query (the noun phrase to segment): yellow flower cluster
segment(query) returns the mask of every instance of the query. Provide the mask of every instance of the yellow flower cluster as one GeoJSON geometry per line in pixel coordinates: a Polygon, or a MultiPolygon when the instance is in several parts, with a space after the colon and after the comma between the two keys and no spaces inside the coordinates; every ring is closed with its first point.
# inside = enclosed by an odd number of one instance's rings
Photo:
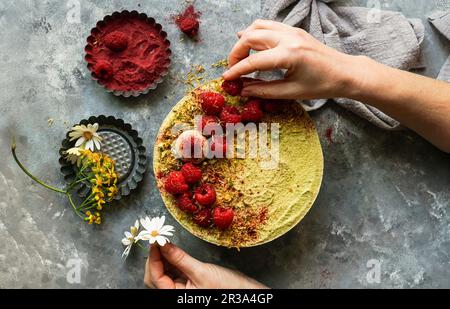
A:
{"type": "MultiPolygon", "coordinates": [[[[97,211],[101,211],[106,203],[111,202],[118,192],[117,184],[118,176],[115,170],[115,161],[105,154],[92,152],[88,150],[82,150],[81,157],[83,161],[83,165],[82,169],[86,171],[87,177],[92,186],[91,194],[83,204],[86,206],[85,209],[96,208],[97,211]]],[[[101,216],[99,212],[92,213],[89,210],[85,212],[85,220],[90,224],[94,223],[99,224],[101,223],[101,216]]]]}

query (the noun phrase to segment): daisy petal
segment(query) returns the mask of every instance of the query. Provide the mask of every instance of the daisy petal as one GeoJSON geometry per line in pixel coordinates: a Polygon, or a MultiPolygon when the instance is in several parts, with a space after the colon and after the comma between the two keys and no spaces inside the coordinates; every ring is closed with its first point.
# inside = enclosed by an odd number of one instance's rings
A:
{"type": "Polygon", "coordinates": [[[150,236],[149,242],[151,243],[149,244],[155,244],[153,243],[157,242],[157,237],[159,236],[156,237],[150,236]]]}
{"type": "Polygon", "coordinates": [[[80,146],[85,142],[85,138],[83,137],[80,137],[77,141],[76,140],[75,147],[79,147],[80,146]]]}
{"type": "Polygon", "coordinates": [[[131,243],[129,239],[127,238],[123,238],[122,241],[121,241],[124,246],[129,246],[131,243]]]}
{"type": "Polygon", "coordinates": [[[151,229],[151,221],[149,217],[148,216],[140,220],[141,224],[142,225],[144,229],[149,230],[151,229]]]}
{"type": "Polygon", "coordinates": [[[164,225],[165,220],[165,216],[161,216],[163,217],[157,218],[158,219],[157,222],[157,229],[158,231],[161,230],[164,225]]]}
{"type": "Polygon", "coordinates": [[[122,255],[122,258],[124,258],[128,257],[129,254],[131,249],[131,246],[127,246],[124,251],[122,255]]]}
{"type": "Polygon", "coordinates": [[[147,231],[141,231],[136,238],[136,239],[149,240],[151,237],[150,233],[147,231]]]}
{"type": "Polygon", "coordinates": [[[98,148],[96,149],[100,150],[100,142],[95,138],[93,138],[93,140],[95,148],[98,148]]]}
{"type": "Polygon", "coordinates": [[[162,247],[167,243],[167,241],[165,237],[161,236],[157,236],[156,239],[157,243],[162,247]]]}
{"type": "Polygon", "coordinates": [[[88,150],[94,151],[94,144],[92,140],[91,140],[87,141],[87,142],[85,146],[85,149],[90,149],[88,150]]]}

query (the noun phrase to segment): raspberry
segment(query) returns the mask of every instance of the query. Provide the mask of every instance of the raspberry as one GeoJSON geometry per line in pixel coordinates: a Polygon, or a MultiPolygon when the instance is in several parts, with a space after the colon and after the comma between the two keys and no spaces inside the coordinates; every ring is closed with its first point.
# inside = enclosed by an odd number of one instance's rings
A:
{"type": "Polygon", "coordinates": [[[184,161],[188,161],[201,162],[204,158],[204,149],[207,144],[207,140],[199,131],[195,130],[187,130],[180,135],[175,142],[174,149],[175,157],[184,161]]]}
{"type": "Polygon", "coordinates": [[[207,206],[211,206],[215,203],[216,199],[216,193],[214,187],[208,184],[202,184],[201,186],[197,187],[194,193],[195,200],[201,205],[207,207],[207,206]]]}
{"type": "Polygon", "coordinates": [[[236,107],[232,106],[228,106],[224,107],[220,115],[220,119],[222,123],[224,126],[228,123],[237,124],[235,123],[240,123],[242,119],[239,111],[236,107]]]}
{"type": "Polygon", "coordinates": [[[228,228],[232,223],[234,217],[234,213],[233,209],[230,208],[216,207],[213,212],[213,215],[214,223],[219,229],[224,230],[228,228]]]}
{"type": "Polygon", "coordinates": [[[225,104],[225,99],[221,94],[213,92],[205,92],[200,95],[200,96],[202,108],[207,115],[219,115],[223,108],[225,104]]]}
{"type": "Polygon", "coordinates": [[[177,198],[177,206],[182,210],[189,213],[194,213],[196,212],[198,208],[192,198],[190,193],[186,192],[177,198]]]}
{"type": "Polygon", "coordinates": [[[183,18],[179,24],[179,26],[180,30],[187,35],[192,38],[196,37],[199,31],[199,22],[197,19],[193,18],[183,18]]]}
{"type": "Polygon", "coordinates": [[[222,89],[227,93],[232,96],[236,96],[240,95],[243,88],[243,83],[242,79],[238,78],[240,79],[229,81],[224,81],[222,84],[222,89]]]}
{"type": "Polygon", "coordinates": [[[278,113],[282,110],[283,106],[284,103],[285,105],[287,101],[285,100],[263,100],[262,102],[262,106],[261,106],[264,111],[270,113],[278,113]]]}
{"type": "Polygon", "coordinates": [[[200,168],[191,163],[187,163],[182,166],[181,170],[183,177],[184,175],[185,181],[189,184],[194,184],[200,181],[202,177],[202,172],[200,168]]]}
{"type": "Polygon", "coordinates": [[[195,223],[201,227],[209,227],[211,224],[211,211],[208,209],[203,209],[194,214],[193,219],[195,223]]]}
{"type": "Polygon", "coordinates": [[[260,100],[256,99],[250,99],[244,106],[243,110],[241,114],[243,123],[244,122],[259,122],[261,121],[263,116],[263,112],[261,110],[261,104],[260,100]]]}
{"type": "Polygon", "coordinates": [[[94,73],[97,78],[101,80],[109,80],[113,75],[113,70],[112,66],[109,62],[105,61],[99,61],[95,66],[93,70],[94,73]]]}
{"type": "Polygon", "coordinates": [[[181,171],[172,171],[167,177],[165,181],[165,187],[166,191],[172,194],[180,194],[188,191],[189,189],[188,185],[181,171]]]}
{"type": "Polygon", "coordinates": [[[107,34],[104,38],[104,42],[107,48],[115,52],[120,52],[126,49],[128,45],[128,38],[126,34],[122,32],[118,31],[114,31],[107,34]]]}
{"type": "Polygon", "coordinates": [[[224,136],[213,136],[211,143],[210,149],[212,153],[212,157],[221,158],[225,158],[227,153],[227,144],[226,137],[224,136]]]}
{"type": "Polygon", "coordinates": [[[210,116],[206,115],[201,117],[197,125],[197,128],[203,135],[208,136],[212,135],[216,133],[216,129],[219,129],[219,124],[220,120],[216,117],[214,116],[210,116]]]}

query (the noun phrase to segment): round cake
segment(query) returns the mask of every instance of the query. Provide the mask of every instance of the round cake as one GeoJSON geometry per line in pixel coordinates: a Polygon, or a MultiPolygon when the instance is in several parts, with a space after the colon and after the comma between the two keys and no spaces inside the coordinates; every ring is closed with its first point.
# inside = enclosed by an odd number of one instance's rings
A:
{"type": "MultiPolygon", "coordinates": [[[[321,146],[315,127],[309,116],[296,101],[269,102],[259,111],[254,99],[237,96],[232,86],[225,92],[221,80],[214,80],[188,93],[169,113],[160,128],[154,149],[154,171],[158,187],[166,207],[178,222],[191,233],[206,241],[222,246],[238,248],[260,245],[271,241],[284,234],[299,223],[312,206],[319,192],[323,173],[323,158],[321,146]],[[227,149],[233,148],[235,156],[223,158],[205,157],[189,161],[179,157],[177,152],[179,139],[188,133],[192,141],[202,140],[202,133],[192,133],[199,129],[197,116],[214,113],[217,106],[222,107],[222,111],[216,118],[241,120],[259,117],[257,127],[258,141],[263,141],[273,155],[267,156],[267,152],[259,151],[265,145],[259,144],[255,156],[254,137],[244,131],[244,148],[236,142],[231,146],[227,139],[227,149]],[[208,99],[217,105],[204,106],[205,94],[209,95],[208,99]],[[220,95],[225,99],[225,108],[221,102],[220,95]],[[209,188],[214,188],[214,195],[209,192],[209,188]],[[217,98],[213,99],[211,93],[216,94],[217,98]],[[187,181],[198,176],[202,178],[187,181]],[[211,204],[204,200],[210,198],[211,204]]],[[[220,146],[216,139],[205,136],[209,149],[220,146]]]]}

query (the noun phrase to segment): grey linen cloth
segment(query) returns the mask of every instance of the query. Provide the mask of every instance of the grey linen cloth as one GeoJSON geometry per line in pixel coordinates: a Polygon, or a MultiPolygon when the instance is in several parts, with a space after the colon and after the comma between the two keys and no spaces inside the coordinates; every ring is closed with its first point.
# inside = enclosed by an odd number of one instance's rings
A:
{"type": "MultiPolygon", "coordinates": [[[[289,25],[303,28],[323,43],[345,53],[355,55],[366,55],[377,61],[398,69],[409,70],[421,68],[421,50],[420,46],[424,38],[424,27],[421,21],[417,19],[407,19],[401,13],[360,7],[350,7],[340,6],[333,0],[264,0],[263,5],[264,18],[280,21],[289,25]]],[[[397,129],[401,127],[400,123],[373,107],[354,100],[343,98],[332,99],[339,105],[351,111],[381,128],[391,130],[397,129]]],[[[325,104],[328,100],[312,100],[310,101],[303,101],[302,105],[308,110],[316,110],[325,104]]]]}
{"type": "MultiPolygon", "coordinates": [[[[443,35],[450,41],[450,12],[438,11],[429,16],[429,20],[439,31],[443,35]]],[[[450,57],[449,57],[440,72],[438,78],[440,80],[450,82],[450,57]]]]}

